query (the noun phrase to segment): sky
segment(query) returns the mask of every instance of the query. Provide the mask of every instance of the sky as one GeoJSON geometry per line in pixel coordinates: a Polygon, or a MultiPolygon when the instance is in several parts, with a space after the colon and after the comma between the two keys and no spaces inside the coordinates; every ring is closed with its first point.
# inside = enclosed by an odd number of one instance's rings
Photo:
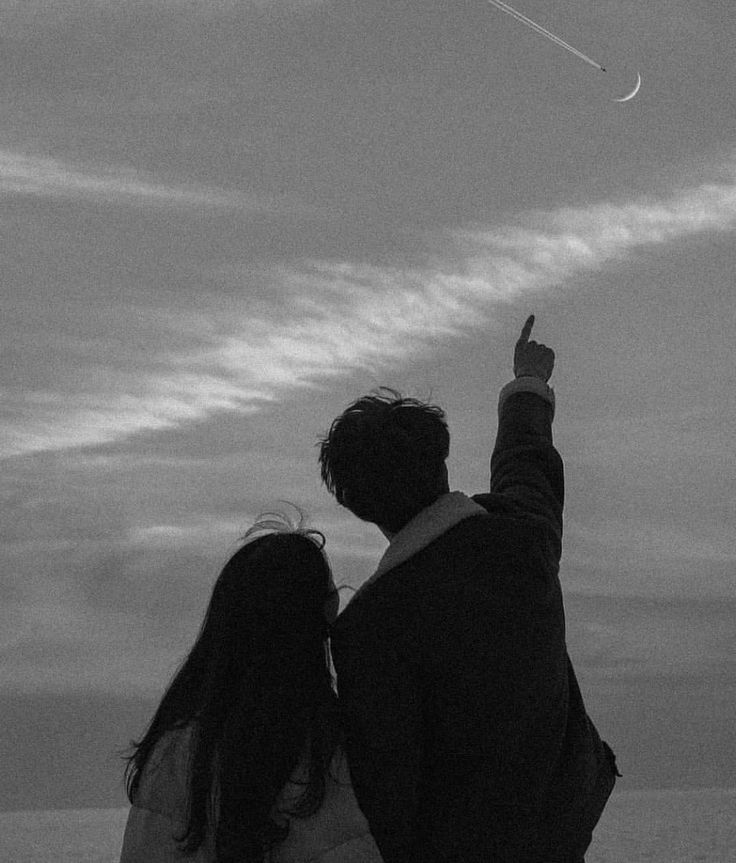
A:
{"type": "Polygon", "coordinates": [[[274,0],[0,0],[0,270],[3,302],[0,323],[0,714],[1,810],[125,805],[119,750],[141,734],[173,672],[194,641],[215,577],[258,513],[288,499],[325,535],[336,581],[356,587],[372,573],[387,543],[378,531],[338,507],[320,483],[315,442],[350,401],[382,384],[443,406],[451,429],[450,485],[469,494],[487,490],[499,388],[510,379],[513,344],[528,313],[537,315],[532,337],[555,349],[555,441],[565,463],[567,491],[562,567],[569,648],[591,717],[618,754],[622,788],[736,787],[736,607],[734,313],[736,202],[736,17],[727,0],[518,0],[517,8],[607,68],[603,74],[485,2],[274,0]],[[634,100],[614,102],[632,88],[639,70],[644,84],[634,100]]]}

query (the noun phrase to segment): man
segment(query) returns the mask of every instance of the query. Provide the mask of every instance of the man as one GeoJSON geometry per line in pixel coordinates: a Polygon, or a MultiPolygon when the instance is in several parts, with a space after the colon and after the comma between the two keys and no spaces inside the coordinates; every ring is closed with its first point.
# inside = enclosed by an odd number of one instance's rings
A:
{"type": "Polygon", "coordinates": [[[554,351],[529,339],[535,316],[527,318],[514,352],[514,380],[500,391],[498,435],[491,459],[490,493],[470,497],[449,490],[445,461],[450,438],[441,409],[393,394],[360,398],[335,420],[319,451],[322,477],[339,502],[362,519],[375,523],[391,542],[375,574],[363,585],[332,628],[332,649],[348,730],[347,751],[355,792],[386,863],[580,863],[617,775],[614,756],[588,718],[566,648],[563,604],[559,580],[564,486],[562,462],[551,440],[554,394],[547,384],[554,365],[554,351]]]}

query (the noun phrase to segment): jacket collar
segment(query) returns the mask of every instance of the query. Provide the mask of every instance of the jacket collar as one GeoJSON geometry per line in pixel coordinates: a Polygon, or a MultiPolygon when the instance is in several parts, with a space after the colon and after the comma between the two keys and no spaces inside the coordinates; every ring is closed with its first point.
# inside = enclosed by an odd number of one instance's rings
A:
{"type": "Polygon", "coordinates": [[[375,572],[357,591],[356,595],[386,572],[404,562],[463,520],[474,515],[487,514],[486,510],[463,493],[456,491],[442,495],[432,504],[421,511],[398,532],[394,535],[375,572]]]}

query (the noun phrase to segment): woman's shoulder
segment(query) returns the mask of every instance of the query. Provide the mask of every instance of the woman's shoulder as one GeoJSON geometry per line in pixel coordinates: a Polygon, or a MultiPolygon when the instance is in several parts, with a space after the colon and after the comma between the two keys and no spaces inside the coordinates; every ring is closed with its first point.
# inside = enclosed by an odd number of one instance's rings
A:
{"type": "Polygon", "coordinates": [[[152,750],[142,773],[135,799],[135,807],[155,812],[178,820],[185,808],[187,788],[187,770],[193,731],[191,726],[170,730],[161,736],[152,750]]]}
{"type": "MultiPolygon", "coordinates": [[[[381,859],[365,818],[355,797],[346,756],[343,746],[338,746],[334,753],[329,770],[325,778],[325,795],[321,807],[312,815],[305,818],[289,817],[289,832],[284,842],[279,845],[274,856],[275,863],[296,863],[303,860],[348,863],[380,863],[381,859]]],[[[296,802],[304,790],[309,762],[304,757],[281,793],[276,809],[278,813],[288,812],[290,805],[296,802]]]]}
{"type": "Polygon", "coordinates": [[[318,859],[317,863],[383,863],[383,859],[372,835],[369,833],[363,836],[352,839],[340,844],[329,850],[318,859]]]}
{"type": "MultiPolygon", "coordinates": [[[[175,836],[182,835],[186,827],[187,770],[192,732],[190,728],[170,730],[162,735],[151,752],[143,771],[126,824],[120,863],[162,863],[180,858],[175,836]]],[[[214,860],[210,842],[206,838],[204,843],[190,859],[192,863],[214,860]]]]}
{"type": "MultiPolygon", "coordinates": [[[[344,748],[342,744],[337,744],[335,748],[325,780],[325,804],[339,801],[344,802],[348,800],[352,794],[352,783],[344,748]]],[[[308,749],[305,750],[278,798],[275,807],[276,813],[287,813],[298,802],[310,780],[310,770],[311,762],[308,749]]]]}

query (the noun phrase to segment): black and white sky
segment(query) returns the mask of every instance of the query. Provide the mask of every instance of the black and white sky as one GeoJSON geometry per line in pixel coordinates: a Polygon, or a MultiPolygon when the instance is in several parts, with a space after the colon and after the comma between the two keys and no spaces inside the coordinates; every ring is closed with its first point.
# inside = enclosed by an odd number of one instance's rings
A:
{"type": "Polygon", "coordinates": [[[736,206],[736,11],[727,0],[518,0],[517,8],[607,67],[603,74],[481,0],[53,0],[0,0],[0,222],[2,306],[0,325],[0,683],[1,757],[8,765],[0,809],[123,805],[120,765],[109,755],[137,735],[196,632],[215,576],[257,513],[283,498],[297,503],[324,534],[337,581],[357,585],[372,572],[386,544],[380,533],[337,507],[320,484],[314,443],[348,402],[382,383],[445,407],[453,440],[449,466],[451,486],[471,494],[486,489],[498,390],[511,376],[512,345],[527,314],[536,314],[534,337],[556,349],[556,440],[568,474],[563,572],[570,649],[592,717],[619,754],[625,787],[736,786],[734,747],[736,612],[734,297],[736,206]],[[612,101],[632,88],[638,70],[644,85],[632,102],[612,101]]]}

